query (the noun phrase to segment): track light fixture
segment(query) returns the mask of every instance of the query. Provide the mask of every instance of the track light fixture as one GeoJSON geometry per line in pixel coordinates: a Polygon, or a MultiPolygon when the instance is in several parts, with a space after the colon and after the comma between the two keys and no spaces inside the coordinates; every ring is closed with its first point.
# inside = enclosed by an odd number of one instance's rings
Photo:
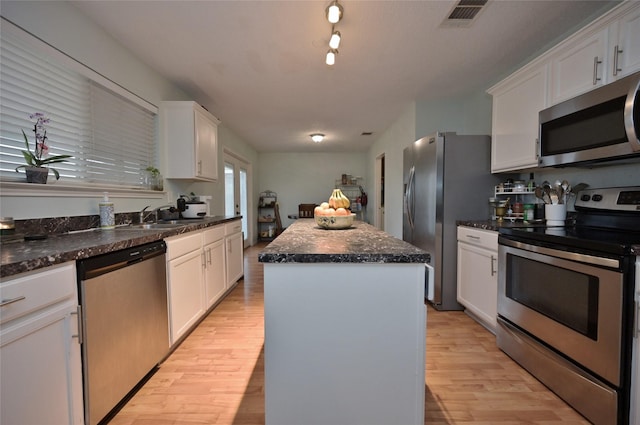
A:
{"type": "Polygon", "coordinates": [[[326,64],[329,65],[334,65],[335,63],[336,53],[337,55],[338,51],[334,49],[329,49],[326,56],[326,64]]]}
{"type": "Polygon", "coordinates": [[[326,11],[327,20],[331,23],[334,24],[339,22],[343,15],[343,7],[339,4],[337,0],[333,0],[327,8],[326,11]]]}
{"type": "Polygon", "coordinates": [[[339,31],[335,30],[332,34],[329,43],[330,48],[333,49],[338,49],[341,39],[341,35],[339,31]]]}
{"type": "Polygon", "coordinates": [[[323,135],[325,134],[317,133],[313,133],[315,134],[311,134],[310,136],[313,141],[313,142],[318,143],[322,142],[325,136],[323,135]]]}

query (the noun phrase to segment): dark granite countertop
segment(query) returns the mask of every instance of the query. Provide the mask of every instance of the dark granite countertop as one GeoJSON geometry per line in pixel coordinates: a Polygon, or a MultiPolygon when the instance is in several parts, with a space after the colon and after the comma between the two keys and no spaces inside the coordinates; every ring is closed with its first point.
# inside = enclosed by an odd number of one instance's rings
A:
{"type": "Polygon", "coordinates": [[[146,230],[121,227],[109,230],[93,229],[81,231],[49,235],[46,239],[29,241],[22,239],[16,239],[12,241],[3,241],[0,254],[0,277],[5,277],[69,261],[82,259],[106,253],[163,239],[169,237],[240,219],[240,216],[219,216],[190,220],[186,220],[184,225],[175,228],[146,230]]]}
{"type": "MultiPolygon", "coordinates": [[[[544,224],[535,224],[519,222],[513,222],[507,221],[499,222],[491,220],[474,220],[476,221],[469,220],[467,221],[461,220],[456,222],[457,225],[470,227],[494,231],[498,231],[502,228],[527,227],[544,226],[544,224]]],[[[640,256],[640,244],[636,245],[631,245],[631,254],[633,255],[640,256]]]]}
{"type": "Polygon", "coordinates": [[[464,226],[493,231],[498,231],[502,228],[530,227],[545,226],[544,222],[540,223],[531,223],[520,221],[515,221],[505,220],[501,222],[494,220],[459,220],[455,223],[460,226],[464,226]]]}
{"type": "Polygon", "coordinates": [[[314,219],[298,219],[291,225],[259,254],[259,261],[265,263],[427,263],[430,259],[429,253],[361,221],[355,221],[351,228],[339,230],[326,230],[317,226],[314,219]]]}

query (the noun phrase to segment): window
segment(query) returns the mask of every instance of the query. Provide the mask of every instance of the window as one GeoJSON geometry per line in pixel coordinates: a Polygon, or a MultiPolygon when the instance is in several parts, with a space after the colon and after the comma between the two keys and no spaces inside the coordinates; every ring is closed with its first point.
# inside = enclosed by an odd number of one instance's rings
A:
{"type": "Polygon", "coordinates": [[[25,163],[21,152],[25,147],[22,129],[26,134],[33,151],[33,121],[28,118],[31,113],[42,112],[51,120],[46,129],[51,155],[67,154],[74,156],[66,162],[54,165],[66,185],[113,187],[124,189],[145,189],[142,170],[157,163],[155,135],[157,109],[82,65],[69,66],[69,58],[56,50],[52,55],[50,46],[23,34],[7,21],[2,20],[2,41],[0,49],[0,178],[4,181],[24,181],[24,175],[15,172],[16,167],[25,163]]]}

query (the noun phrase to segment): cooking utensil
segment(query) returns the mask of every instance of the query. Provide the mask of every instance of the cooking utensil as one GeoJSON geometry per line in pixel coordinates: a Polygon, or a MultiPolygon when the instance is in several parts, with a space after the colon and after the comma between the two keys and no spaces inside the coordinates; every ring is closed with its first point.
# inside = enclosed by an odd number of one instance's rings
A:
{"type": "Polygon", "coordinates": [[[539,186],[535,188],[534,191],[536,197],[544,202],[545,202],[544,195],[544,191],[542,187],[539,186]]]}
{"type": "Polygon", "coordinates": [[[551,190],[550,188],[549,196],[551,201],[550,203],[554,205],[559,203],[559,195],[558,191],[554,188],[552,188],[551,190]]]}

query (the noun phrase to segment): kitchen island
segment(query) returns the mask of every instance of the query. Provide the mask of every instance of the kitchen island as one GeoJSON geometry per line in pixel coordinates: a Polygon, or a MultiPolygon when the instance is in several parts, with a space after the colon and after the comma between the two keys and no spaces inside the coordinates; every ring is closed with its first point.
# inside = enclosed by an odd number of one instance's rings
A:
{"type": "Polygon", "coordinates": [[[358,220],[351,228],[342,230],[325,230],[318,227],[313,219],[299,219],[259,254],[259,260],[264,266],[265,352],[265,417],[267,425],[310,424],[357,425],[424,424],[426,308],[424,302],[426,265],[430,254],[358,220]]]}

